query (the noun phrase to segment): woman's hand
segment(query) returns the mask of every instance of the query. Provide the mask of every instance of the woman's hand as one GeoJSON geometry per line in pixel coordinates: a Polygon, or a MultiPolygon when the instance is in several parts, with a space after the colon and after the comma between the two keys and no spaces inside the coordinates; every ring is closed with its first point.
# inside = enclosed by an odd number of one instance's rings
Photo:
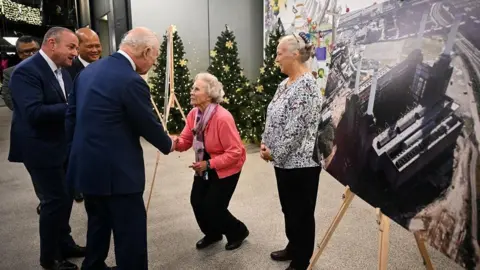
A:
{"type": "Polygon", "coordinates": [[[171,152],[175,151],[176,149],[177,143],[178,145],[179,140],[178,136],[173,135],[169,135],[172,141],[172,145],[171,152]]]}
{"type": "Polygon", "coordinates": [[[273,159],[271,155],[270,151],[266,146],[266,145],[262,143],[261,145],[260,154],[261,158],[268,162],[269,161],[273,161],[273,159]]]}
{"type": "Polygon", "coordinates": [[[199,161],[201,162],[196,162],[192,164],[192,165],[188,167],[191,168],[197,172],[198,173],[205,171],[207,168],[207,162],[205,161],[199,161]]]}

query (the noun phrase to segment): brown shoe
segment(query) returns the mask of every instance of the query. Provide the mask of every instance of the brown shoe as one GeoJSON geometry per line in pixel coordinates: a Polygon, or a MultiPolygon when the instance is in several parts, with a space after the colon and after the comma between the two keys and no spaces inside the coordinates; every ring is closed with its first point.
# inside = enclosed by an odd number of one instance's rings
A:
{"type": "Polygon", "coordinates": [[[270,254],[271,258],[276,261],[286,261],[291,260],[293,259],[286,249],[282,249],[284,250],[275,251],[270,254]]]}

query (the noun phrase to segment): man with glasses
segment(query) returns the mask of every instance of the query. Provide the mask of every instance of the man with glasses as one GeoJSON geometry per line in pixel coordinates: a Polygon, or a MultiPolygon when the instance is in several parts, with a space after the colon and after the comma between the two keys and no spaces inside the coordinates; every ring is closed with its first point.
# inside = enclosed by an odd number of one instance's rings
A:
{"type": "MultiPolygon", "coordinates": [[[[33,37],[29,36],[21,36],[16,42],[16,47],[17,53],[22,62],[23,61],[36,53],[39,49],[39,45],[37,41],[33,37]]],[[[5,103],[8,108],[13,111],[13,104],[12,99],[11,90],[8,86],[12,73],[16,66],[16,65],[3,70],[3,82],[1,90],[1,93],[5,103]]],[[[34,185],[37,197],[42,201],[42,195],[39,189],[34,185]]],[[[40,214],[41,206],[41,202],[37,207],[37,214],[40,214]]]]}
{"type": "MultiPolygon", "coordinates": [[[[16,42],[16,50],[19,57],[22,61],[26,59],[36,53],[39,49],[39,44],[30,36],[21,36],[16,42]]],[[[13,111],[13,105],[12,101],[11,92],[8,86],[12,72],[16,66],[13,66],[8,68],[3,71],[3,82],[0,93],[1,93],[5,103],[9,109],[13,111]]]]}

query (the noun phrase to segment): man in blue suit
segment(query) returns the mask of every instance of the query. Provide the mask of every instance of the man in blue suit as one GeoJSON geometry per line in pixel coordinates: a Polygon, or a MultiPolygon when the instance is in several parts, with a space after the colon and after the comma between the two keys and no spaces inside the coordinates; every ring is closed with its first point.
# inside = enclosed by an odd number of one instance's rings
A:
{"type": "Polygon", "coordinates": [[[11,130],[11,140],[9,160],[13,162],[23,162],[31,177],[35,187],[42,195],[40,217],[40,265],[46,269],[59,269],[63,270],[78,269],[76,265],[65,259],[69,257],[81,257],[86,253],[84,249],[75,244],[70,234],[69,220],[73,201],[73,197],[66,185],[65,175],[67,152],[65,133],[65,115],[67,108],[67,97],[72,87],[72,81],[68,73],[63,68],[71,65],[73,58],[77,55],[78,39],[71,30],[59,27],[53,27],[46,32],[40,51],[18,65],[12,75],[9,86],[12,92],[14,111],[11,130]]]}
{"type": "Polygon", "coordinates": [[[154,33],[145,28],[135,28],[127,33],[121,42],[119,51],[108,57],[92,63],[80,73],[74,83],[74,89],[70,96],[66,119],[67,140],[71,146],[67,176],[78,191],[83,193],[88,217],[87,248],[85,259],[82,265],[83,270],[108,269],[105,263],[109,249],[112,229],[114,235],[117,269],[140,270],[148,269],[146,222],[146,211],[142,195],[145,187],[145,174],[143,152],[139,138],[143,137],[166,155],[173,151],[175,144],[155,117],[151,106],[149,87],[139,74],[145,74],[154,64],[159,53],[159,42],[154,33]]]}

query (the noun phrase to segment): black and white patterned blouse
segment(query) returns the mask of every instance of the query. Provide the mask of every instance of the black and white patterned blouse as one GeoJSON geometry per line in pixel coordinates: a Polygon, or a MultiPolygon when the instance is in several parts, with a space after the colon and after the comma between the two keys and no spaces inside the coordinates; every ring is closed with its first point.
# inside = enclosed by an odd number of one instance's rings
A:
{"type": "Polygon", "coordinates": [[[269,148],[273,159],[274,166],[287,169],[294,168],[314,167],[321,166],[312,159],[317,130],[321,117],[321,108],[322,98],[314,77],[311,73],[306,73],[287,87],[288,78],[283,81],[278,87],[274,96],[268,107],[267,112],[265,128],[262,138],[262,142],[269,148]]]}

